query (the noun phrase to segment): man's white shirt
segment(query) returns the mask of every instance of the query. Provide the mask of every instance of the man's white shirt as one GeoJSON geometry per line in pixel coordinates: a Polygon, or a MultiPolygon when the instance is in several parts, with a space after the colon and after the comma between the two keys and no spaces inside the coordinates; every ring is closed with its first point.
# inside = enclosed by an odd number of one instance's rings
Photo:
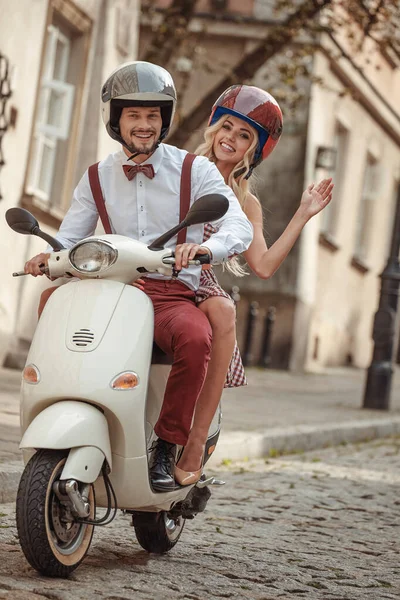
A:
{"type": "MultiPolygon", "coordinates": [[[[99,177],[109,219],[114,233],[136,239],[148,245],[163,233],[177,225],[180,219],[180,189],[182,164],[187,152],[162,143],[157,149],[143,164],[152,164],[155,172],[154,178],[150,179],[140,172],[130,182],[123,171],[123,165],[133,165],[122,150],[112,154],[99,163],[99,177]]],[[[252,227],[230,187],[226,185],[216,166],[205,157],[195,157],[192,168],[191,191],[191,204],[202,196],[213,193],[223,194],[229,201],[229,208],[225,216],[212,224],[219,230],[203,243],[204,225],[190,226],[187,230],[186,242],[199,244],[212,250],[213,264],[223,262],[230,256],[244,252],[252,241],[253,231],[252,227]]],[[[71,206],[64,219],[56,237],[66,248],[70,248],[77,242],[94,234],[99,216],[90,187],[87,170],[74,191],[71,206]]],[[[191,267],[180,271],[179,280],[195,291],[199,287],[200,267],[191,267]]],[[[178,240],[175,235],[165,246],[174,249],[178,240]]]]}

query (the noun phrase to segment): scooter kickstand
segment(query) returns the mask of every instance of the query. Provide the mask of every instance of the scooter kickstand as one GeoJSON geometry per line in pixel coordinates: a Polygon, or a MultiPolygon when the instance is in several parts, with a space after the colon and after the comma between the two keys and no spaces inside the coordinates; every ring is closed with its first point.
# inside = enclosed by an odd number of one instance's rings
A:
{"type": "Polygon", "coordinates": [[[211,486],[215,485],[216,486],[220,486],[225,485],[226,481],[219,480],[212,476],[203,480],[199,480],[198,484],[197,482],[197,487],[199,488],[203,488],[207,486],[211,486]]]}

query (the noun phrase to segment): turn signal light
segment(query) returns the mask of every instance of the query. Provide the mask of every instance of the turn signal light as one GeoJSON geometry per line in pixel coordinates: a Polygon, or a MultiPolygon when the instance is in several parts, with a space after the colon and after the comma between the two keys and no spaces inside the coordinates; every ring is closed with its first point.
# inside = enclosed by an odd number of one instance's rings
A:
{"type": "Polygon", "coordinates": [[[35,384],[39,383],[40,379],[40,375],[39,370],[35,366],[31,364],[32,365],[28,365],[24,368],[23,375],[23,380],[26,382],[31,384],[35,384]]]}
{"type": "Polygon", "coordinates": [[[135,388],[139,383],[139,379],[136,373],[132,372],[125,372],[120,374],[113,379],[110,385],[112,389],[119,390],[127,390],[135,388]]]}

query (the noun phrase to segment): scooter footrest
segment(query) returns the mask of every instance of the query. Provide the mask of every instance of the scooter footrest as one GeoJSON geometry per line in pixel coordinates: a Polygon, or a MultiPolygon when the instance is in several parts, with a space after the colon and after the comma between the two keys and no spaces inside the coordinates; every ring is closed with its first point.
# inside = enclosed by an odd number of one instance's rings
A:
{"type": "Polygon", "coordinates": [[[176,504],[168,513],[170,517],[175,518],[180,516],[186,519],[192,519],[199,513],[204,511],[208,501],[211,496],[211,492],[208,487],[199,488],[195,485],[191,490],[186,498],[182,501],[176,504]]]}

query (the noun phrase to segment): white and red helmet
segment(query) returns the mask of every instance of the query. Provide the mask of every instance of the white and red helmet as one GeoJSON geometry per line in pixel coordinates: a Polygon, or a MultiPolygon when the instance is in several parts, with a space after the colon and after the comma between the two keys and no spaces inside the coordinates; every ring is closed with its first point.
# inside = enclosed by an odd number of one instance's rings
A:
{"type": "Polygon", "coordinates": [[[253,162],[251,169],[269,156],[277,144],[281,135],[283,127],[283,119],[281,110],[277,102],[273,96],[267,92],[257,87],[239,84],[230,87],[224,91],[214,104],[212,110],[208,125],[212,125],[218,121],[223,115],[230,114],[244,120],[249,124],[257,131],[259,139],[253,162]]]}

